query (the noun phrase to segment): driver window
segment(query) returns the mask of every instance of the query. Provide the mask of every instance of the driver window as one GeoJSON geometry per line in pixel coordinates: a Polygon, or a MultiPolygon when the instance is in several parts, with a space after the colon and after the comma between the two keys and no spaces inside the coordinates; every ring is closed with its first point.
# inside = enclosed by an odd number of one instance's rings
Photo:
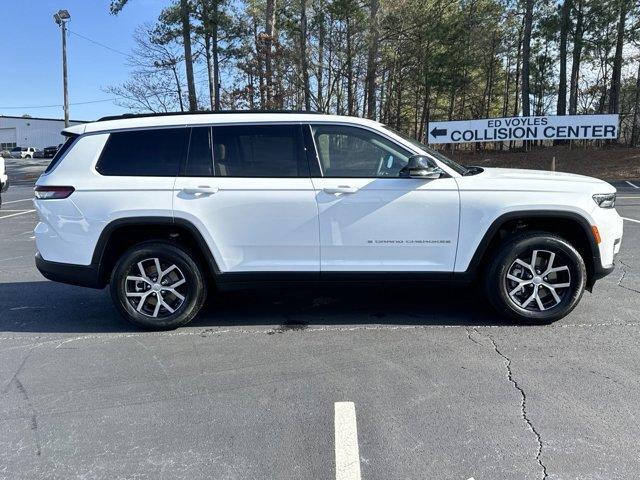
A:
{"type": "Polygon", "coordinates": [[[401,169],[406,165],[411,153],[383,137],[369,130],[347,126],[323,125],[311,125],[313,135],[324,178],[325,177],[357,177],[366,178],[393,177],[397,178],[401,169]]]}

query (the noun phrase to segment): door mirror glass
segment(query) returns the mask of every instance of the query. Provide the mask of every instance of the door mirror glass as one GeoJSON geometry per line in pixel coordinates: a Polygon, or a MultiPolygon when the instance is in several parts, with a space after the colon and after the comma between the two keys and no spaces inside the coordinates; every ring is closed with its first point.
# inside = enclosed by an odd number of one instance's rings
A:
{"type": "Polygon", "coordinates": [[[409,158],[407,165],[401,169],[400,176],[404,178],[431,179],[437,179],[442,176],[443,172],[435,163],[433,160],[426,156],[420,155],[414,155],[409,158]]]}

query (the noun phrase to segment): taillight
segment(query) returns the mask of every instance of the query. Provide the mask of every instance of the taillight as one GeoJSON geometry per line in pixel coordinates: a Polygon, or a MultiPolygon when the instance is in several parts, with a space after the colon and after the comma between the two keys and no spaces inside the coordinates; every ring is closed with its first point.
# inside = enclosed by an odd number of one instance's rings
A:
{"type": "Polygon", "coordinates": [[[36,199],[63,199],[68,197],[75,191],[74,187],[68,186],[36,186],[34,191],[36,199]]]}

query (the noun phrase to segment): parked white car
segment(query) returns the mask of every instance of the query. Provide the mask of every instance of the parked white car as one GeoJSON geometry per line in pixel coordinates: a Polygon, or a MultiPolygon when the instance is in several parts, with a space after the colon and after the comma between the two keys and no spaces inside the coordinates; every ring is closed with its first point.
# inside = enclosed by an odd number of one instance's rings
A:
{"type": "Polygon", "coordinates": [[[222,113],[111,118],[66,129],[67,141],[37,183],[35,203],[40,219],[35,231],[38,252],[35,263],[46,278],[102,289],[108,283],[116,306],[127,319],[144,328],[167,329],[186,324],[198,313],[212,284],[219,290],[271,282],[422,281],[480,283],[491,304],[502,314],[525,323],[549,323],[567,315],[596,280],[611,272],[621,243],[624,224],[614,208],[616,188],[603,181],[583,176],[548,172],[461,166],[426,146],[373,121],[350,117],[289,113],[222,113]]]}
{"type": "Polygon", "coordinates": [[[33,158],[37,150],[33,147],[14,147],[11,151],[12,158],[33,158]]]}
{"type": "Polygon", "coordinates": [[[5,159],[0,155],[0,207],[2,203],[2,194],[8,189],[9,183],[8,176],[6,172],[6,168],[5,159]]]}

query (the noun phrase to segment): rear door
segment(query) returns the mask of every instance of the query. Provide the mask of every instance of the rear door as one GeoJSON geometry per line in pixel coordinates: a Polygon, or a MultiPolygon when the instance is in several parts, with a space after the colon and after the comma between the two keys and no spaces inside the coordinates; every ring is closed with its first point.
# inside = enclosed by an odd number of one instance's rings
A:
{"type": "Polygon", "coordinates": [[[381,134],[368,128],[344,125],[312,124],[307,139],[310,149],[318,160],[319,171],[313,178],[319,212],[321,252],[321,272],[452,272],[455,260],[459,220],[459,196],[456,182],[445,174],[442,178],[433,180],[401,178],[400,171],[406,164],[412,153],[381,134]]]}
{"type": "Polygon", "coordinates": [[[319,230],[315,194],[310,177],[299,124],[244,125],[200,127],[192,127],[188,158],[185,167],[176,181],[174,193],[174,213],[176,217],[187,219],[200,228],[222,272],[319,272],[319,230]]]}

